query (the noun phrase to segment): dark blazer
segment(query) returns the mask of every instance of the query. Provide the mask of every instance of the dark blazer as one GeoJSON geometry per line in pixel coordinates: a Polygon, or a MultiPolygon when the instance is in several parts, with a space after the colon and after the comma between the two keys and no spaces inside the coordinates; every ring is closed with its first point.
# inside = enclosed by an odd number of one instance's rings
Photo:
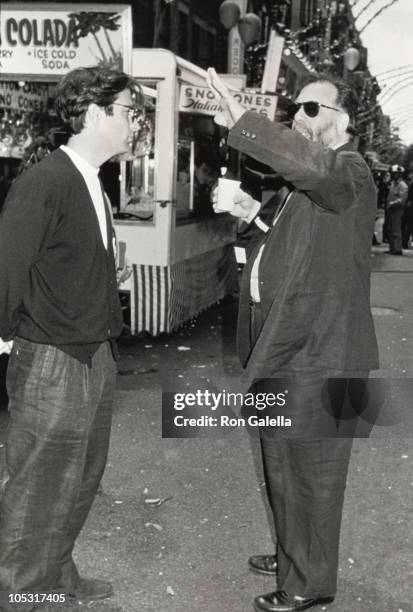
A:
{"type": "Polygon", "coordinates": [[[229,132],[228,144],[270,166],[295,187],[277,223],[263,238],[266,242],[259,268],[260,294],[265,321],[262,331],[254,346],[250,344],[249,323],[250,270],[260,245],[256,246],[247,263],[242,278],[237,339],[240,360],[250,379],[270,377],[290,372],[343,372],[377,369],[378,353],[370,306],[370,248],[376,209],[376,191],[370,171],[361,156],[348,144],[335,151],[309,141],[300,134],[248,111],[229,132]]]}

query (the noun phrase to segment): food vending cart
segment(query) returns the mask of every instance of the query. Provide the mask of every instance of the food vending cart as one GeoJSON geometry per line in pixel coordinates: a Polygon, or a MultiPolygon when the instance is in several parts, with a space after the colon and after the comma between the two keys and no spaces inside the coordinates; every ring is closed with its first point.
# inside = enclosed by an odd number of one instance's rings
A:
{"type": "MultiPolygon", "coordinates": [[[[163,49],[132,49],[132,23],[131,6],[118,4],[38,3],[17,3],[2,4],[0,12],[0,186],[11,183],[13,173],[26,164],[36,163],[53,148],[64,142],[66,134],[60,131],[58,118],[53,109],[55,86],[62,75],[75,68],[92,65],[113,66],[133,75],[142,83],[146,99],[146,112],[134,130],[131,153],[125,161],[105,164],[101,171],[101,177],[113,204],[115,227],[121,253],[125,252],[130,275],[123,274],[120,289],[129,298],[131,334],[147,331],[154,335],[176,329],[186,320],[237,289],[237,269],[233,248],[238,222],[228,214],[214,215],[210,199],[210,191],[224,167],[237,172],[237,155],[227,155],[224,130],[213,123],[217,105],[205,82],[205,71],[163,49]]],[[[272,116],[275,110],[274,97],[240,92],[244,105],[272,116]]]]}
{"type": "Polygon", "coordinates": [[[218,150],[223,140],[211,114],[199,113],[196,109],[184,108],[181,95],[182,88],[199,86],[206,89],[202,71],[192,64],[163,49],[134,49],[132,53],[132,72],[144,87],[147,103],[146,118],[134,147],[134,158],[121,164],[121,194],[119,211],[115,213],[115,226],[118,242],[126,244],[126,260],[133,273],[120,286],[120,290],[127,291],[130,297],[131,334],[147,331],[154,335],[175,329],[188,319],[237,289],[237,271],[233,248],[236,235],[236,221],[229,214],[217,215],[213,213],[209,195],[211,186],[218,178],[223,157],[218,150]]]}

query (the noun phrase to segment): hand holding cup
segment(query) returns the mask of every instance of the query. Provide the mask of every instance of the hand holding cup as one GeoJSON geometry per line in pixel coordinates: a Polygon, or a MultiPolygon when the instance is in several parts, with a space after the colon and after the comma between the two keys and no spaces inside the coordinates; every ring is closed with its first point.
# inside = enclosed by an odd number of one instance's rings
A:
{"type": "Polygon", "coordinates": [[[240,188],[240,181],[223,178],[218,179],[218,185],[213,191],[212,196],[213,208],[216,213],[228,212],[232,215],[245,221],[249,222],[251,217],[254,217],[260,208],[260,203],[255,200],[247,193],[240,188]]]}

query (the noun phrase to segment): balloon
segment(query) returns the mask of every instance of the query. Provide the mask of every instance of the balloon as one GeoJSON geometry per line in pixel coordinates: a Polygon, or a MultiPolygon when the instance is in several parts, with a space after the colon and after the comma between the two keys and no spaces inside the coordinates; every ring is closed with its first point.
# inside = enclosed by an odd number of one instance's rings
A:
{"type": "Polygon", "coordinates": [[[256,41],[260,39],[261,24],[261,20],[256,14],[252,13],[247,13],[244,18],[240,19],[238,25],[239,33],[243,43],[247,46],[256,41]]]}
{"type": "Polygon", "coordinates": [[[358,49],[351,47],[346,50],[346,51],[343,55],[344,63],[345,67],[351,71],[355,69],[359,63],[360,59],[360,53],[358,49]]]}
{"type": "Polygon", "coordinates": [[[219,16],[221,24],[227,29],[234,27],[238,22],[241,14],[240,7],[237,3],[231,0],[224,0],[219,9],[219,16]]]}

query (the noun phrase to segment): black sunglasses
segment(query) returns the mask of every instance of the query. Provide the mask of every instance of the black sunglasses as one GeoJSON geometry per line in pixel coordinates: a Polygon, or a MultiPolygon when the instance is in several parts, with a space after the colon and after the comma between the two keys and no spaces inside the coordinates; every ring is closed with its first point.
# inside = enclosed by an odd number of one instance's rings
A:
{"type": "Polygon", "coordinates": [[[304,111],[307,116],[312,118],[316,117],[319,113],[320,107],[327,108],[339,112],[343,112],[342,110],[337,108],[333,107],[314,101],[305,101],[307,102],[295,103],[291,103],[290,107],[288,108],[288,112],[290,116],[294,117],[301,107],[302,107],[304,111]]]}

